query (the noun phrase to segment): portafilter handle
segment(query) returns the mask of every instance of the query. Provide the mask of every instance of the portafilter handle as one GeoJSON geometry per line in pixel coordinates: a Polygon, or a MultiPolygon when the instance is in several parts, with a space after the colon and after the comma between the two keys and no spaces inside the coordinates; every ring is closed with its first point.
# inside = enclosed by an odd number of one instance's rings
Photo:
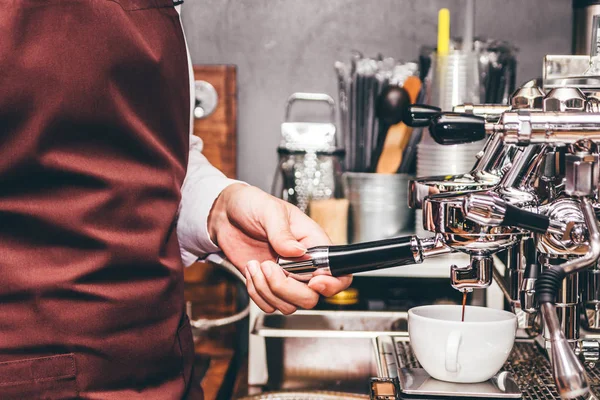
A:
{"type": "Polygon", "coordinates": [[[278,257],[277,262],[291,277],[303,281],[309,280],[313,275],[321,273],[329,274],[336,277],[361,272],[371,271],[398,266],[419,264],[428,255],[446,254],[453,251],[436,238],[420,239],[415,236],[406,236],[369,242],[332,246],[319,246],[308,249],[304,256],[296,258],[288,258],[278,257]]]}

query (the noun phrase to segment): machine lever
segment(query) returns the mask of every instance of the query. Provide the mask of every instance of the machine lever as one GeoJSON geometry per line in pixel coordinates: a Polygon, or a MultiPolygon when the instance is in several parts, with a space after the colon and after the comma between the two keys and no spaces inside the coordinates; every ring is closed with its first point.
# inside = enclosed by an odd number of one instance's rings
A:
{"type": "Polygon", "coordinates": [[[492,192],[473,194],[466,195],[463,201],[463,211],[466,218],[481,225],[494,226],[510,226],[517,227],[542,234],[547,232],[550,227],[550,219],[548,216],[521,209],[508,203],[499,196],[492,192]]]}
{"type": "Polygon", "coordinates": [[[442,111],[440,108],[428,105],[416,104],[408,107],[407,111],[404,115],[403,122],[407,125],[411,127],[425,127],[429,126],[433,118],[439,115],[442,111]]]}
{"type": "Polygon", "coordinates": [[[485,118],[475,115],[455,113],[441,113],[432,119],[430,127],[430,132],[433,138],[438,144],[447,145],[462,144],[482,140],[486,137],[486,122],[485,118]]]}

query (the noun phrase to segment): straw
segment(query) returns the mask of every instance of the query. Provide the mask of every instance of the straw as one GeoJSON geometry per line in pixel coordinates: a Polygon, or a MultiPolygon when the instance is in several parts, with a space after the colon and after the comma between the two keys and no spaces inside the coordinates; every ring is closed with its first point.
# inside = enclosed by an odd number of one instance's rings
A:
{"type": "Polygon", "coordinates": [[[437,54],[444,56],[449,53],[450,39],[450,13],[447,8],[443,8],[439,10],[438,19],[438,33],[437,54]]]}
{"type": "Polygon", "coordinates": [[[473,50],[473,41],[474,23],[475,11],[474,0],[466,0],[466,5],[464,22],[463,43],[462,50],[466,53],[471,53],[473,50]]]}

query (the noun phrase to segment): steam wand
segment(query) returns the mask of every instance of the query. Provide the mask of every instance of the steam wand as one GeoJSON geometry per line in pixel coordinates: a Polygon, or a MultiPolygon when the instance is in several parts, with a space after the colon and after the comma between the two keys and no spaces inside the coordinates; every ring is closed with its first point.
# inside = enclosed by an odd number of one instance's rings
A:
{"type": "Polygon", "coordinates": [[[556,295],[564,279],[567,275],[575,273],[595,263],[600,257],[600,235],[593,206],[587,197],[581,197],[581,207],[586,225],[589,233],[589,251],[585,256],[571,260],[561,265],[553,267],[544,271],[536,282],[536,293],[543,317],[549,331],[551,344],[551,354],[553,369],[553,373],[559,394],[564,398],[573,398],[581,396],[590,391],[583,366],[566,339],[559,323],[555,305],[556,295]]]}

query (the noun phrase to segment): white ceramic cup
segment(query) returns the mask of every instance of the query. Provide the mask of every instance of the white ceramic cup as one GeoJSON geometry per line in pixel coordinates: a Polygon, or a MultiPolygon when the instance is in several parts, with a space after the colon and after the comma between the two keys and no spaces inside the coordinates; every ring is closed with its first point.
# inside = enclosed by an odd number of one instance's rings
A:
{"type": "Polygon", "coordinates": [[[461,322],[462,307],[458,305],[430,305],[409,309],[408,319],[410,342],[415,355],[421,365],[430,376],[439,380],[461,383],[473,383],[486,381],[495,375],[507,360],[514,343],[517,327],[517,320],[515,315],[509,312],[482,307],[467,306],[465,312],[465,321],[461,322]]]}

